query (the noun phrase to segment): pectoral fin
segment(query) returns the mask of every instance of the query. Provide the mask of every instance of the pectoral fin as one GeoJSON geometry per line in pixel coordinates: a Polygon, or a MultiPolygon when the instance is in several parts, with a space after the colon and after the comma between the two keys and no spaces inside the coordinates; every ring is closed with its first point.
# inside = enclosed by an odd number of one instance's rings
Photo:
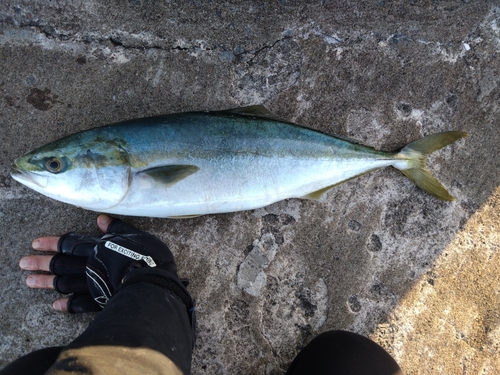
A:
{"type": "Polygon", "coordinates": [[[141,178],[148,178],[152,180],[157,187],[167,188],[172,186],[178,182],[191,175],[198,171],[199,167],[191,165],[168,165],[164,166],[152,168],[139,172],[138,175],[141,178]]]}

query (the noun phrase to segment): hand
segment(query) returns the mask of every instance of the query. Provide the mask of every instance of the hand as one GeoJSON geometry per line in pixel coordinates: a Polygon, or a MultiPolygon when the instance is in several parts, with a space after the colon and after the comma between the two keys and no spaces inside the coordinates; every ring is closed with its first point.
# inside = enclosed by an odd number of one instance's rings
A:
{"type": "Polygon", "coordinates": [[[71,297],[56,300],[53,304],[54,309],[61,311],[79,312],[96,311],[101,309],[118,289],[128,274],[135,269],[153,267],[165,270],[177,278],[175,262],[172,254],[166,245],[157,238],[130,225],[118,219],[113,219],[105,215],[100,215],[97,220],[99,228],[106,233],[102,238],[91,236],[85,236],[69,233],[61,237],[42,237],[34,240],[32,246],[36,250],[57,252],[57,255],[39,255],[24,257],[20,262],[20,268],[27,270],[38,270],[51,272],[51,275],[35,274],[28,276],[26,282],[29,287],[36,288],[51,288],[65,294],[74,293],[71,297]]]}
{"type": "MultiPolygon", "coordinates": [[[[20,260],[20,266],[22,270],[37,271],[45,271],[50,272],[50,265],[54,255],[33,255],[25,257],[20,260]]],[[[54,289],[54,281],[57,275],[35,274],[31,274],[26,278],[26,283],[30,288],[41,289],[54,289]]],[[[32,243],[33,250],[41,251],[58,252],[58,242],[61,237],[51,236],[36,238],[32,243]]],[[[67,311],[69,298],[63,298],[56,300],[53,304],[53,309],[60,311],[67,311]]],[[[100,215],[97,219],[97,223],[102,232],[106,232],[108,226],[112,219],[105,215],[100,215]]]]}

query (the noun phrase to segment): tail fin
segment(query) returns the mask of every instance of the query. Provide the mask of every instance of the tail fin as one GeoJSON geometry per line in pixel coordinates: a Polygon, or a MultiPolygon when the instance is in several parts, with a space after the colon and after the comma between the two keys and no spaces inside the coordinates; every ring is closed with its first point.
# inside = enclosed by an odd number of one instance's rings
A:
{"type": "Polygon", "coordinates": [[[452,143],[457,140],[468,135],[464,132],[452,131],[430,135],[409,144],[402,149],[399,154],[404,159],[408,160],[406,167],[401,169],[396,166],[400,170],[418,186],[430,194],[442,199],[451,201],[455,199],[430,172],[426,166],[426,158],[433,152],[452,143]]]}

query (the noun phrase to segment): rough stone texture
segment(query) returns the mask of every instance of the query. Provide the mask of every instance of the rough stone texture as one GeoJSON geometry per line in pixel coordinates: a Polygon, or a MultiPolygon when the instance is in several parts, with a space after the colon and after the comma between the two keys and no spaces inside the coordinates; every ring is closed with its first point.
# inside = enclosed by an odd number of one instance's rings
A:
{"type": "Polygon", "coordinates": [[[282,117],[325,132],[350,137],[380,149],[393,150],[423,136],[445,130],[467,130],[469,137],[431,156],[430,168],[457,199],[453,203],[439,201],[418,189],[400,173],[389,167],[336,187],[319,202],[290,199],[259,210],[184,220],[133,218],[128,220],[168,241],[178,260],[180,273],[191,278],[190,290],[198,302],[198,337],[192,374],[282,374],[297,351],[318,333],[331,329],[348,329],[371,337],[393,354],[407,374],[496,374],[500,372],[499,239],[499,191],[500,7],[493,1],[440,0],[390,1],[277,1],[269,2],[227,1],[50,1],[4,0],[0,5],[0,122],[3,145],[0,150],[0,284],[3,289],[0,312],[0,365],[43,346],[65,344],[83,330],[93,316],[71,316],[51,311],[50,304],[57,293],[28,290],[23,281],[27,274],[18,270],[18,259],[30,253],[30,241],[37,236],[75,231],[96,233],[94,213],[49,200],[19,185],[9,177],[10,163],[21,154],[66,134],[119,120],[182,111],[220,109],[262,103],[282,117]]]}
{"type": "Polygon", "coordinates": [[[499,232],[500,214],[500,189],[497,189],[468,221],[464,228],[455,237],[406,295],[400,299],[397,307],[390,313],[386,322],[379,324],[372,335],[379,343],[392,346],[397,360],[405,365],[408,374],[422,373],[423,369],[433,369],[433,373],[454,374],[496,374],[500,368],[499,346],[500,340],[500,302],[498,293],[500,256],[499,250],[500,238],[499,232]]]}

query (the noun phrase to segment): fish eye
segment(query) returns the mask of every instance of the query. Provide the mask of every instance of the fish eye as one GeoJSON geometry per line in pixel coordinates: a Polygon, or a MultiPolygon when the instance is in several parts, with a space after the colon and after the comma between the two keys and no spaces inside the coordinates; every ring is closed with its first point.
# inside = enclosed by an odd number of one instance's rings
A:
{"type": "Polygon", "coordinates": [[[46,161],[46,168],[49,172],[53,173],[57,173],[61,171],[62,167],[62,163],[60,159],[56,158],[52,158],[46,161]]]}

